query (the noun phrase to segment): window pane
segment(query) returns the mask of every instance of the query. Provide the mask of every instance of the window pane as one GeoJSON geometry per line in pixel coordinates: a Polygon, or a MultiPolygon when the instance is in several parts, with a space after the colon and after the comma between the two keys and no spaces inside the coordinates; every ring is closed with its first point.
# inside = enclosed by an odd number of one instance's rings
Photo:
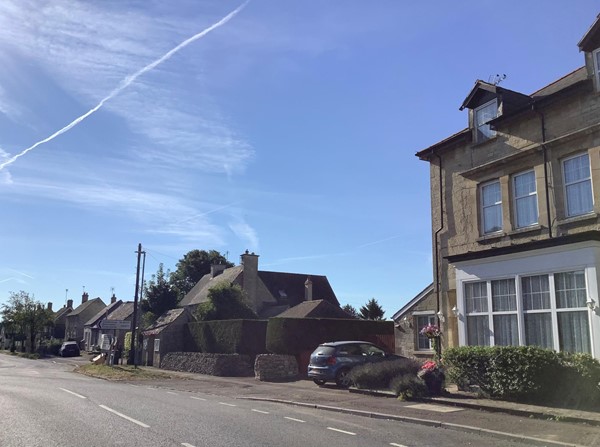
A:
{"type": "Polygon", "coordinates": [[[484,208],[484,232],[489,233],[499,231],[502,229],[502,211],[500,205],[484,208]]]}
{"type": "Polygon", "coordinates": [[[557,306],[559,308],[578,308],[585,307],[587,298],[584,272],[568,272],[566,273],[558,273],[554,275],[557,306]]]}
{"type": "Polygon", "coordinates": [[[501,203],[501,193],[500,186],[499,182],[495,182],[490,184],[484,185],[482,188],[483,206],[489,206],[501,203]]]}
{"type": "Polygon", "coordinates": [[[536,190],[535,175],[533,171],[514,176],[514,188],[516,211],[516,225],[518,228],[528,226],[538,223],[537,193],[536,190]]]}
{"type": "Polygon", "coordinates": [[[488,312],[487,293],[487,287],[486,282],[474,282],[470,283],[465,283],[465,295],[466,311],[467,313],[482,312],[488,312]]]}
{"type": "Polygon", "coordinates": [[[533,345],[543,347],[541,348],[553,349],[552,322],[550,313],[537,313],[533,314],[525,314],[524,317],[526,345],[533,345]]]}
{"type": "Polygon", "coordinates": [[[495,135],[495,131],[491,129],[490,125],[485,123],[493,119],[497,116],[497,105],[496,101],[493,101],[488,104],[476,109],[474,113],[475,126],[477,130],[476,140],[479,142],[484,141],[495,135]]]}
{"type": "Polygon", "coordinates": [[[518,334],[518,326],[517,315],[511,314],[513,315],[495,315],[493,318],[494,325],[495,345],[506,346],[512,345],[515,346],[519,345],[518,334]]]}
{"type": "Polygon", "coordinates": [[[485,185],[481,187],[482,200],[482,214],[484,230],[484,233],[488,233],[498,231],[502,229],[502,209],[501,190],[499,181],[485,185]]]}
{"type": "Polygon", "coordinates": [[[501,311],[516,311],[516,301],[515,284],[513,279],[507,279],[505,280],[495,280],[491,282],[492,290],[492,307],[494,312],[501,311]]]}
{"type": "Polygon", "coordinates": [[[489,335],[489,320],[487,316],[467,316],[467,329],[468,345],[473,346],[489,346],[490,342],[489,335]]]}
{"type": "Polygon", "coordinates": [[[589,158],[587,154],[582,154],[582,155],[575,157],[569,159],[564,161],[564,169],[565,183],[570,184],[585,179],[589,179],[590,175],[589,158]]]}
{"type": "Polygon", "coordinates": [[[575,312],[558,312],[558,325],[560,348],[561,351],[586,353],[591,353],[589,332],[588,319],[588,311],[579,311],[575,312]]]}
{"type": "Polygon", "coordinates": [[[550,301],[549,280],[548,275],[539,275],[537,276],[524,277],[521,279],[522,287],[522,297],[524,310],[550,309],[550,301]]]}

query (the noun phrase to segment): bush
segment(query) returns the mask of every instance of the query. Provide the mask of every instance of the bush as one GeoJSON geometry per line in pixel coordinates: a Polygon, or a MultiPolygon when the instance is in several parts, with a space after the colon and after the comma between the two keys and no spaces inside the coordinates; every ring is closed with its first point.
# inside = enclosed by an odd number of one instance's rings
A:
{"type": "Polygon", "coordinates": [[[370,389],[391,389],[391,382],[399,376],[405,376],[417,378],[416,375],[420,367],[420,362],[414,359],[405,358],[392,361],[385,361],[374,363],[369,363],[357,366],[352,369],[349,374],[351,380],[357,388],[370,389]]]}
{"type": "Polygon", "coordinates": [[[410,375],[395,376],[390,383],[390,389],[402,400],[421,397],[428,395],[428,389],[423,380],[414,375],[410,375]]]}
{"type": "Polygon", "coordinates": [[[266,330],[267,322],[263,320],[221,320],[217,321],[196,322],[187,324],[189,335],[186,339],[188,343],[186,347],[186,351],[196,352],[234,354],[246,354],[254,356],[258,354],[266,352],[265,346],[266,330]]]}
{"type": "Polygon", "coordinates": [[[466,347],[452,348],[445,351],[443,361],[447,369],[447,377],[460,386],[477,385],[485,396],[514,401],[589,407],[600,404],[600,363],[587,354],[574,354],[562,353],[531,346],[466,347]]]}

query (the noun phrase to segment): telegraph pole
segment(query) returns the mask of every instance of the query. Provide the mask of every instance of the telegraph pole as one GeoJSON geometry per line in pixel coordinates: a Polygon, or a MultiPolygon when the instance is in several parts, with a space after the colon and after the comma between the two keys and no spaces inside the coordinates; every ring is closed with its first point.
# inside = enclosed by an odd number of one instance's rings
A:
{"type": "Polygon", "coordinates": [[[132,329],[131,346],[130,346],[128,363],[132,364],[137,368],[136,357],[136,352],[137,342],[136,338],[137,320],[138,297],[139,291],[140,267],[141,256],[142,252],[142,247],[141,243],[138,244],[137,257],[136,280],[134,300],[134,307],[133,314],[132,329]]]}

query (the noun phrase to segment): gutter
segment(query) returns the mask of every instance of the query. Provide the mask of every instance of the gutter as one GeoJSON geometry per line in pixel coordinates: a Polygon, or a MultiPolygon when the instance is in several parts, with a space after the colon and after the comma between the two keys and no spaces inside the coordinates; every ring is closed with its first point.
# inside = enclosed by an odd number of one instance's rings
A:
{"type": "MultiPolygon", "coordinates": [[[[439,200],[440,222],[440,227],[434,232],[435,262],[435,272],[436,306],[436,318],[438,327],[440,327],[440,305],[441,299],[440,294],[441,280],[440,282],[439,251],[439,234],[444,228],[444,215],[443,194],[442,171],[442,160],[440,155],[432,151],[432,156],[435,156],[439,160],[439,200]]],[[[438,343],[439,347],[439,354],[441,358],[441,343],[438,343]]]]}

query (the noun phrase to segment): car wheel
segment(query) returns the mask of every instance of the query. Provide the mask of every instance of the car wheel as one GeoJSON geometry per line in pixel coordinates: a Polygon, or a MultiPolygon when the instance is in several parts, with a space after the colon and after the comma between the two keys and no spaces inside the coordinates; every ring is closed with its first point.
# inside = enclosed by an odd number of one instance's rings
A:
{"type": "Polygon", "coordinates": [[[325,384],[326,382],[325,380],[319,379],[313,379],[313,382],[318,385],[320,386],[325,384]]]}
{"type": "Polygon", "coordinates": [[[337,386],[343,388],[348,388],[351,384],[351,380],[349,376],[349,374],[350,370],[346,369],[342,369],[337,373],[335,381],[337,386]]]}

